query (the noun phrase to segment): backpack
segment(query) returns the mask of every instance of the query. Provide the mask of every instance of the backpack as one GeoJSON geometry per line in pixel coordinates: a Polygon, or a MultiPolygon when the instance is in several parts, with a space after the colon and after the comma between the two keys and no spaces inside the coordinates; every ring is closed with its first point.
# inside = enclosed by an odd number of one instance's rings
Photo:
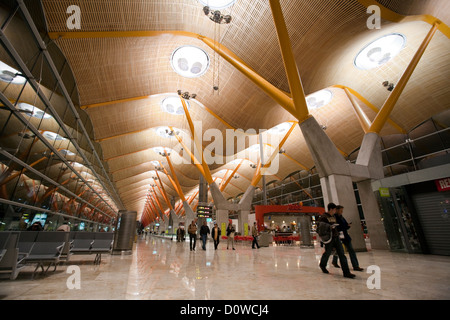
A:
{"type": "Polygon", "coordinates": [[[332,233],[331,226],[330,224],[325,222],[320,221],[317,223],[317,227],[316,231],[322,243],[327,244],[331,242],[332,238],[332,233]]]}

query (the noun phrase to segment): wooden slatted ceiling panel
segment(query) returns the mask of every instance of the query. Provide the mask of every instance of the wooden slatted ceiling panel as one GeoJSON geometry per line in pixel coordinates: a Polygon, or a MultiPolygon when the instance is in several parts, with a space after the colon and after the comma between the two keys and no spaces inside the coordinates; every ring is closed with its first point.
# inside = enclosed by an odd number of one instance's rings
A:
{"type": "Polygon", "coordinates": [[[450,2],[446,0],[411,0],[407,1],[401,0],[375,0],[380,4],[385,7],[399,14],[404,15],[419,15],[426,14],[434,16],[443,21],[448,25],[450,21],[450,2]]]}
{"type": "MultiPolygon", "coordinates": [[[[411,22],[403,24],[387,24],[379,31],[368,31],[357,36],[345,46],[329,47],[332,54],[317,66],[316,74],[311,83],[312,87],[321,88],[336,84],[346,85],[360,93],[376,107],[381,108],[390,93],[382,86],[382,82],[386,80],[396,83],[408,65],[426,35],[430,29],[430,25],[423,22],[411,22]],[[398,32],[405,35],[407,40],[407,45],[398,56],[386,64],[374,70],[359,70],[353,65],[353,61],[358,52],[369,42],[391,32],[398,32]]],[[[444,110],[449,107],[450,95],[448,88],[448,74],[450,74],[450,57],[447,53],[450,49],[450,41],[438,31],[434,37],[413,74],[392,113],[391,118],[407,130],[412,128],[424,120],[444,110]],[[418,104],[419,100],[425,104],[418,104]]]]}

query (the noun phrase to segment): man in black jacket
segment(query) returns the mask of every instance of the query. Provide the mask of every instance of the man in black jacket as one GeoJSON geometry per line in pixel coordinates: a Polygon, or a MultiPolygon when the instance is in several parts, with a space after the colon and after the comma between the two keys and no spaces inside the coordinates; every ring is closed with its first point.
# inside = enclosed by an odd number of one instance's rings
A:
{"type": "MultiPolygon", "coordinates": [[[[343,206],[337,204],[336,209],[336,215],[335,213],[336,222],[340,225],[336,227],[338,231],[343,233],[343,239],[340,239],[345,246],[349,254],[351,263],[355,271],[363,271],[359,264],[356,254],[352,246],[351,241],[352,240],[347,230],[351,227],[350,225],[343,216],[343,206]]],[[[337,265],[338,256],[334,254],[332,263],[335,267],[339,267],[338,263],[337,265]]]]}
{"type": "Polygon", "coordinates": [[[333,203],[328,203],[328,212],[325,212],[319,219],[317,228],[319,236],[322,240],[325,246],[325,251],[322,256],[320,262],[320,267],[323,273],[329,273],[326,268],[330,254],[334,248],[338,255],[341,264],[344,277],[350,278],[354,278],[356,276],[350,272],[347,260],[341,242],[339,238],[339,233],[336,228],[337,224],[334,215],[336,211],[336,205],[333,203]]]}
{"type": "Polygon", "coordinates": [[[203,223],[203,224],[200,229],[200,234],[202,241],[202,249],[205,250],[206,250],[206,245],[207,235],[210,234],[210,230],[207,224],[206,219],[203,223]]]}

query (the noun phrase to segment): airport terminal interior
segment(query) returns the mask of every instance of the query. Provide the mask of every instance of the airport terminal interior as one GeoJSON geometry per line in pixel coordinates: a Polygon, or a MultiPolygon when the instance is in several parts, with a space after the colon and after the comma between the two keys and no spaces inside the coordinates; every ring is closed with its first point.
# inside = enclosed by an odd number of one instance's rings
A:
{"type": "Polygon", "coordinates": [[[0,13],[0,300],[450,300],[450,1],[444,0],[63,0],[1,0],[0,13]]]}

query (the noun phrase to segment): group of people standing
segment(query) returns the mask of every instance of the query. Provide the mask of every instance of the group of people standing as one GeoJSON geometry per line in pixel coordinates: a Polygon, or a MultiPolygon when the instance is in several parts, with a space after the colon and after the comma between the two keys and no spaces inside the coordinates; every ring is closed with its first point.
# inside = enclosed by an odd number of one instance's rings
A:
{"type": "Polygon", "coordinates": [[[349,254],[354,271],[360,271],[364,270],[360,266],[354,250],[351,243],[351,238],[347,231],[351,226],[342,215],[343,211],[343,206],[338,206],[333,203],[329,203],[327,207],[328,211],[323,214],[319,219],[317,225],[317,232],[325,248],[325,250],[321,258],[319,265],[323,273],[329,273],[326,267],[330,256],[334,249],[335,252],[332,263],[336,268],[342,267],[341,268],[345,277],[354,279],[355,275],[351,273],[349,267],[342,244],[344,244],[349,254]],[[338,257],[341,265],[338,265],[338,257]]]}
{"type": "MultiPolygon", "coordinates": [[[[214,223],[214,226],[211,231],[205,220],[200,228],[200,235],[202,242],[202,249],[206,251],[206,243],[208,234],[211,234],[214,244],[215,251],[217,250],[220,240],[221,232],[219,228],[217,223],[214,223]]],[[[197,226],[194,219],[189,226],[188,230],[190,245],[190,251],[195,251],[196,246],[197,234],[197,226]]],[[[231,220],[230,220],[226,230],[227,240],[227,250],[231,247],[232,250],[235,250],[235,243],[234,239],[236,231],[233,225],[231,220]]],[[[252,237],[253,235],[252,247],[253,249],[257,248],[259,249],[260,247],[257,240],[259,233],[255,222],[252,228],[252,237]]]]}

